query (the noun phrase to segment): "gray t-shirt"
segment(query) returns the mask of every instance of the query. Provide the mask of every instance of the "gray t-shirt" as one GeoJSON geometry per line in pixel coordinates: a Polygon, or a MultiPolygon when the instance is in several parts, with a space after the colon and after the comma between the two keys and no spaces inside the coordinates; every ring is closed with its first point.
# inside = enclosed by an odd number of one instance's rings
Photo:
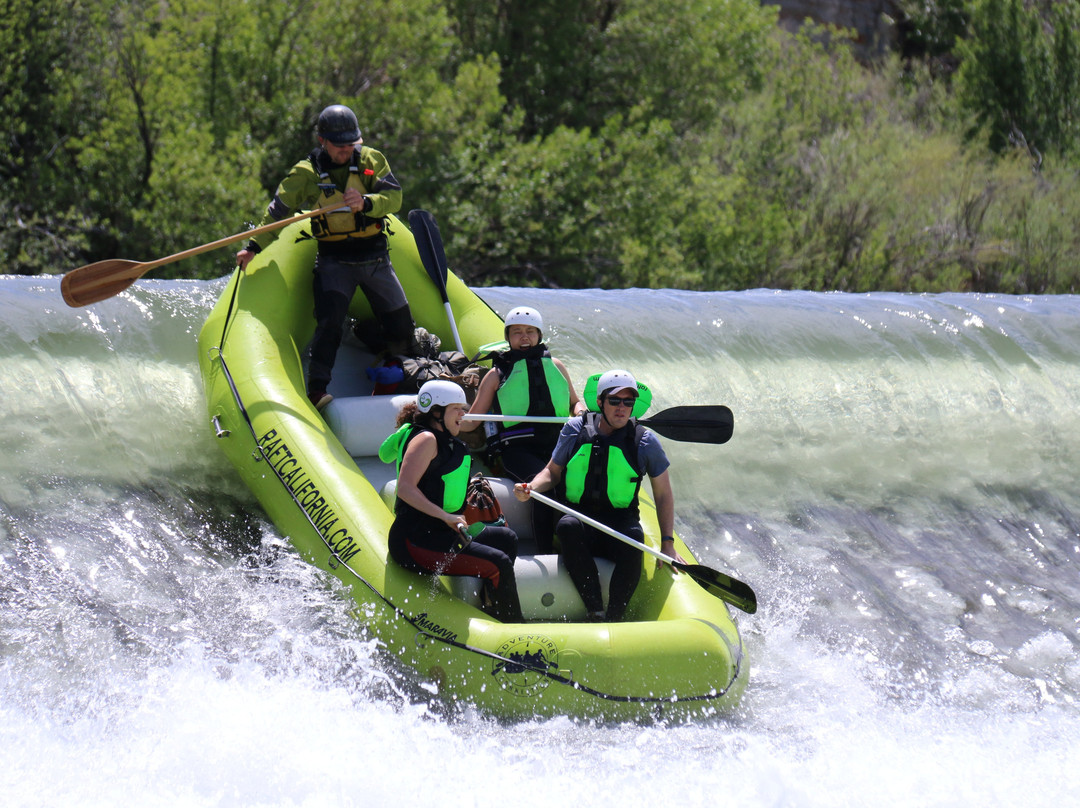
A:
{"type": "MultiPolygon", "coordinates": [[[[659,476],[668,469],[670,463],[657,437],[649,429],[644,429],[638,448],[638,456],[647,476],[651,478],[659,476]]],[[[565,469],[572,456],[572,452],[584,423],[583,417],[576,416],[568,419],[562,429],[551,459],[556,464],[565,469]]]]}

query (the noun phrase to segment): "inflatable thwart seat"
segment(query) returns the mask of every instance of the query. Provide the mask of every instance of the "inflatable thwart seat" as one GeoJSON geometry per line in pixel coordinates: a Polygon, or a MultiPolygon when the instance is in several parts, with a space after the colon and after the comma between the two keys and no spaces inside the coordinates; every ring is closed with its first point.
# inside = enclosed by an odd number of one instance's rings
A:
{"type": "MultiPolygon", "coordinates": [[[[514,567],[523,617],[531,621],[579,621],[585,619],[587,610],[558,555],[535,555],[530,552],[533,542],[529,504],[519,502],[513,494],[513,482],[507,478],[489,477],[509,526],[518,533],[520,553],[514,567]]],[[[330,402],[321,413],[329,426],[381,496],[388,508],[393,509],[396,487],[395,468],[378,460],[378,451],[384,439],[396,429],[396,420],[401,407],[414,400],[414,395],[395,395],[339,397],[330,402]]],[[[480,578],[453,576],[445,579],[454,595],[479,609],[481,601],[480,578]]],[[[597,566],[606,603],[613,562],[598,557],[597,566]]]]}

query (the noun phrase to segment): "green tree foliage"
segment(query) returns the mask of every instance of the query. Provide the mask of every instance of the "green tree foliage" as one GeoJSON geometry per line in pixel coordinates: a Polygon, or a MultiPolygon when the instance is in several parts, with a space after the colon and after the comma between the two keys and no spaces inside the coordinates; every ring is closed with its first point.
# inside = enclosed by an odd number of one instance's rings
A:
{"type": "Polygon", "coordinates": [[[605,36],[604,61],[595,68],[599,77],[590,104],[603,112],[605,118],[641,104],[647,105],[653,115],[670,121],[675,131],[681,133],[705,126],[715,119],[719,105],[742,98],[745,93],[760,86],[764,76],[762,57],[775,26],[775,7],[765,8],[746,0],[670,0],[664,4],[644,0],[625,0],[605,36]]]}
{"type": "Polygon", "coordinates": [[[520,134],[526,138],[550,133],[560,126],[600,128],[612,116],[645,103],[654,115],[670,120],[678,131],[710,121],[718,103],[737,96],[762,79],[756,56],[773,27],[775,15],[746,0],[670,0],[664,4],[639,0],[536,0],[528,3],[500,0],[455,0],[454,8],[463,54],[471,58],[495,53],[500,65],[500,89],[510,105],[523,111],[520,134]]]}
{"type": "MultiPolygon", "coordinates": [[[[539,28],[562,7],[569,19],[584,19],[577,36],[560,42],[582,77],[568,89],[543,72],[525,71],[536,83],[527,87],[502,73],[499,87],[506,99],[510,137],[484,139],[485,148],[462,152],[461,182],[448,185],[432,210],[467,222],[451,245],[460,259],[457,268],[473,280],[560,285],[665,285],[699,289],[712,273],[704,268],[717,259],[720,236],[738,229],[729,221],[738,212],[724,201],[741,181],[701,155],[703,126],[715,118],[723,105],[742,98],[764,79],[758,52],[770,49],[775,12],[738,0],[720,4],[683,0],[662,6],[634,0],[613,4],[549,3],[537,5],[516,4],[512,19],[501,14],[482,17],[487,27],[465,16],[466,53],[518,40],[509,24],[539,28]],[[528,112],[532,93],[561,99],[540,118],[528,112]]],[[[533,58],[511,53],[512,60],[533,58]]]]}
{"type": "Polygon", "coordinates": [[[1036,6],[1028,6],[1021,0],[978,0],[972,5],[971,36],[963,40],[957,48],[963,61],[958,74],[958,93],[961,104],[973,113],[977,123],[987,132],[990,147],[998,151],[1017,144],[1042,154],[1049,151],[1070,152],[1075,148],[1076,91],[1080,80],[1080,53],[1077,43],[1078,3],[1072,0],[1052,4],[1047,15],[1036,6]]]}
{"type": "Polygon", "coordinates": [[[968,23],[968,15],[964,0],[901,0],[899,5],[904,17],[903,35],[904,48],[908,55],[918,55],[934,59],[950,56],[958,38],[964,36],[968,23]]]}
{"type": "Polygon", "coordinates": [[[452,5],[463,57],[469,59],[494,55],[498,61],[501,91],[511,105],[521,109],[520,132],[525,137],[551,132],[560,125],[581,126],[590,121],[590,105],[594,98],[594,72],[603,62],[603,38],[622,2],[618,0],[534,0],[526,3],[513,0],[455,0],[452,5]]]}
{"type": "MultiPolygon", "coordinates": [[[[1029,6],[1019,0],[938,0],[905,6],[908,50],[871,66],[858,62],[842,31],[783,33],[776,25],[776,9],[753,0],[541,0],[525,4],[506,0],[232,0],[0,0],[0,210],[0,269],[50,274],[112,256],[150,261],[239,231],[260,216],[282,175],[313,147],[313,122],[324,105],[345,102],[358,112],[366,143],[385,151],[405,189],[405,209],[426,207],[439,218],[452,267],[472,284],[737,289],[749,287],[1047,292],[1080,290],[1076,111],[1080,68],[1077,0],[1029,6]]],[[[163,267],[155,275],[215,277],[232,267],[226,249],[163,267]]]]}
{"type": "Polygon", "coordinates": [[[0,207],[4,214],[0,229],[0,271],[47,271],[51,267],[70,263],[81,255],[100,226],[91,212],[79,204],[83,189],[68,160],[71,141],[94,129],[98,117],[88,92],[94,67],[92,54],[74,44],[103,25],[95,3],[76,0],[4,0],[0,5],[0,207]]]}

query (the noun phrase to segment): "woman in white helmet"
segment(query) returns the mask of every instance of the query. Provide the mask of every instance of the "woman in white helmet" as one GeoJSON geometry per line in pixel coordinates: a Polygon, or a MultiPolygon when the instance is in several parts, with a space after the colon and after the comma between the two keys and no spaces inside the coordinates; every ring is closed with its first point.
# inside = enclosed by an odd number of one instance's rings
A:
{"type": "Polygon", "coordinates": [[[389,553],[398,564],[412,571],[483,578],[494,602],[496,617],[507,622],[518,622],[522,619],[514,572],[518,536],[508,527],[486,526],[468,543],[467,523],[462,515],[471,468],[471,458],[458,437],[467,400],[463,388],[449,380],[432,380],[422,385],[414,403],[407,404],[398,416],[398,430],[387,438],[379,449],[382,461],[398,463],[395,518],[388,535],[389,553]]]}
{"type": "MultiPolygon", "coordinates": [[[[579,398],[564,363],[552,356],[543,341],[543,320],[537,309],[519,305],[509,312],[504,321],[504,335],[510,350],[490,354],[493,371],[484,376],[469,412],[475,414],[495,413],[507,415],[552,416],[570,416],[583,414],[588,408],[579,398]]],[[[557,441],[561,427],[557,425],[510,421],[501,423],[489,441],[489,450],[501,463],[503,472],[516,482],[529,481],[545,466],[557,441]]],[[[551,553],[553,544],[554,518],[550,508],[533,508],[533,534],[536,539],[538,553],[551,553]]],[[[463,430],[473,430],[480,422],[466,420],[463,430]]]]}
{"type": "MultiPolygon", "coordinates": [[[[527,484],[515,485],[516,498],[526,502],[532,490],[543,493],[561,485],[563,495],[578,511],[642,543],[645,535],[639,521],[638,495],[642,479],[649,478],[662,538],[661,552],[682,563],[674,547],[674,499],[668,471],[669,462],[656,435],[636,422],[633,416],[640,395],[649,391],[626,370],[613,370],[600,375],[595,392],[598,411],[568,420],[548,464],[527,484]]],[[[556,527],[562,559],[587,609],[590,620],[621,621],[642,573],[643,552],[586,524],[572,515],[561,516],[556,527]],[[609,602],[605,610],[595,557],[599,555],[615,562],[609,590],[609,602]]]]}
{"type": "MultiPolygon", "coordinates": [[[[309,229],[318,244],[312,279],[315,325],[307,368],[307,391],[310,402],[320,411],[333,399],[328,389],[342,337],[349,306],[358,288],[368,300],[391,354],[403,353],[413,334],[413,319],[405,292],[391,262],[387,238],[389,217],[401,208],[402,189],[383,153],[364,144],[354,110],[336,103],[321,110],[315,130],[319,146],[295,164],[280,183],[260,222],[265,225],[300,211],[340,204],[338,209],[310,220],[309,229]]],[[[272,230],[253,237],[235,257],[241,271],[260,252],[281,236],[282,230],[272,230]]]]}

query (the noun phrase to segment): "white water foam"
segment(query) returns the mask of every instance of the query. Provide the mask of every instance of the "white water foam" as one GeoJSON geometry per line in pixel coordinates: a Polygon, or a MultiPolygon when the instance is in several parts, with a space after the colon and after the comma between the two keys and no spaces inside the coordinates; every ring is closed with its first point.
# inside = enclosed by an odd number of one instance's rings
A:
{"type": "Polygon", "coordinates": [[[94,316],[41,308],[42,297],[59,299],[58,279],[2,280],[5,321],[0,330],[4,465],[0,470],[0,786],[4,806],[243,806],[582,805],[926,806],[1069,805],[1080,791],[1080,660],[1076,462],[1078,420],[1076,302],[1070,299],[852,297],[755,293],[710,295],[632,290],[618,293],[493,290],[484,294],[500,312],[520,302],[539,306],[575,379],[612,365],[633,368],[658,391],[658,408],[687,403],[728,403],[736,413],[736,436],[727,447],[672,446],[679,529],[704,562],[753,584],[762,606],[756,616],[738,615],[751,661],[750,687],[735,713],[672,725],[608,725],[559,719],[505,724],[469,711],[448,716],[427,684],[397,670],[359,632],[345,596],[296,556],[263,518],[212,447],[189,350],[218,285],[145,282],[94,316]],[[636,341],[643,319],[655,325],[647,344],[636,341]]]}

